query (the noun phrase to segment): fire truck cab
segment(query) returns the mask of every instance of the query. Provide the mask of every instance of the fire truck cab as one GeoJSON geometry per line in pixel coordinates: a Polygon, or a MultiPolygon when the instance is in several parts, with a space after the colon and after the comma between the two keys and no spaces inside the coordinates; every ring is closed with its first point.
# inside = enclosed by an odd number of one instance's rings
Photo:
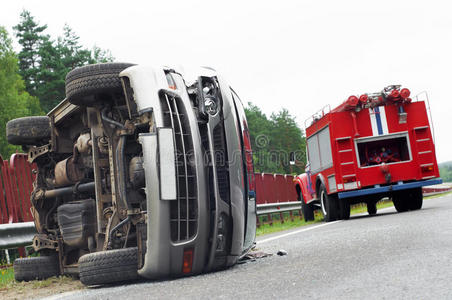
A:
{"type": "Polygon", "coordinates": [[[424,101],[412,101],[409,90],[398,85],[385,87],[382,92],[351,96],[339,106],[332,110],[325,108],[307,120],[306,129],[308,163],[306,167],[306,172],[298,176],[294,183],[302,205],[302,212],[306,221],[314,220],[314,209],[321,209],[325,222],[350,218],[350,204],[366,203],[369,215],[377,214],[376,203],[384,197],[391,197],[397,212],[421,209],[423,200],[422,187],[441,183],[426,106],[424,101]]]}

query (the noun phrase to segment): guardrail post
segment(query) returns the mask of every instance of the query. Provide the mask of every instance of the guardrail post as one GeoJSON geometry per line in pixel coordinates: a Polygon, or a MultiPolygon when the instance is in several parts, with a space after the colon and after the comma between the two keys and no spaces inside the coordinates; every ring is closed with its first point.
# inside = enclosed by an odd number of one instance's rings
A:
{"type": "MultiPolygon", "coordinates": [[[[273,181],[272,183],[273,189],[272,189],[274,193],[273,194],[274,198],[272,199],[274,203],[284,202],[283,201],[282,196],[283,192],[281,188],[281,179],[282,175],[278,174],[273,174],[273,181]]],[[[284,223],[284,216],[283,212],[279,212],[280,220],[281,223],[284,223]]]]}
{"type": "Polygon", "coordinates": [[[6,261],[7,259],[7,264],[11,264],[9,253],[8,249],[3,250],[5,251],[6,261]]]}

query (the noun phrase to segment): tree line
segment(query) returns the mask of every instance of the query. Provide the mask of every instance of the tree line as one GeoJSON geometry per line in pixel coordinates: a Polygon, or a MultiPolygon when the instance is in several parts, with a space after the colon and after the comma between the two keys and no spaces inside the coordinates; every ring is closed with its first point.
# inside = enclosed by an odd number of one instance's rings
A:
{"type": "MultiPolygon", "coordinates": [[[[5,28],[0,25],[0,131],[0,154],[6,159],[19,148],[7,143],[5,133],[5,128],[7,121],[20,117],[34,115],[42,115],[48,112],[65,98],[65,76],[71,70],[82,65],[104,62],[110,62],[114,60],[111,52],[95,46],[89,49],[80,44],[80,37],[66,24],[63,28],[63,34],[55,39],[46,33],[47,25],[41,25],[29,11],[23,10],[20,15],[20,21],[13,29],[13,34],[20,46],[20,50],[17,54],[13,49],[12,39],[5,28]]],[[[297,124],[294,117],[285,109],[271,114],[268,118],[257,105],[249,103],[246,112],[250,133],[256,172],[281,173],[302,173],[305,160],[305,139],[302,131],[297,124]],[[297,151],[297,164],[292,166],[288,163],[290,151],[297,151]]]]}
{"type": "Polygon", "coordinates": [[[25,82],[26,91],[31,95],[37,97],[44,112],[47,112],[65,98],[65,87],[64,80],[67,73],[74,68],[88,64],[113,61],[110,51],[101,49],[95,45],[92,49],[83,48],[79,41],[79,36],[66,24],[63,28],[63,35],[55,39],[46,34],[47,25],[40,25],[31,14],[29,11],[25,10],[20,14],[20,22],[13,28],[22,50],[18,53],[19,65],[19,73],[25,82]]]}
{"type": "Polygon", "coordinates": [[[438,165],[441,178],[443,179],[443,182],[452,182],[452,162],[450,161],[446,162],[445,162],[438,165]]]}
{"type": "Polygon", "coordinates": [[[94,46],[90,49],[83,47],[79,41],[80,37],[66,24],[63,28],[63,34],[55,38],[46,33],[47,25],[41,25],[29,11],[23,10],[20,15],[20,21],[13,29],[13,34],[20,46],[20,52],[14,52],[12,39],[5,27],[0,25],[0,128],[1,132],[0,141],[0,154],[6,159],[19,148],[7,143],[5,133],[6,121],[19,117],[33,115],[43,115],[49,111],[65,98],[65,75],[74,68],[88,64],[114,61],[110,51],[94,46]]]}
{"type": "Polygon", "coordinates": [[[278,113],[272,113],[269,118],[263,113],[261,109],[252,103],[248,103],[248,105],[245,109],[250,134],[255,170],[257,172],[288,174],[299,174],[304,172],[304,168],[306,161],[306,141],[303,130],[297,124],[294,116],[291,115],[288,110],[283,108],[278,113]],[[290,153],[294,151],[296,164],[291,166],[290,162],[290,153]]]}

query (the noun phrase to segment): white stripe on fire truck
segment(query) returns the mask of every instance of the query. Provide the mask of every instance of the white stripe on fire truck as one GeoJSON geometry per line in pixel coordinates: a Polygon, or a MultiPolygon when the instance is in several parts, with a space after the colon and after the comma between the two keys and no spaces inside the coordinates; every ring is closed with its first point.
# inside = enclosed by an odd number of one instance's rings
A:
{"type": "MultiPolygon", "coordinates": [[[[379,108],[380,113],[379,115],[381,119],[381,124],[383,132],[383,134],[388,134],[388,126],[386,116],[386,108],[387,107],[383,106],[379,108]]],[[[377,117],[378,119],[378,116],[377,117]]]]}
{"type": "Polygon", "coordinates": [[[370,108],[369,109],[369,113],[371,122],[372,132],[373,136],[379,135],[388,134],[388,128],[385,110],[385,109],[384,105],[383,107],[375,107],[374,109],[370,108]]]}
{"type": "Polygon", "coordinates": [[[373,108],[369,108],[369,114],[371,123],[372,131],[373,136],[378,135],[378,132],[376,118],[375,113],[373,108]]]}

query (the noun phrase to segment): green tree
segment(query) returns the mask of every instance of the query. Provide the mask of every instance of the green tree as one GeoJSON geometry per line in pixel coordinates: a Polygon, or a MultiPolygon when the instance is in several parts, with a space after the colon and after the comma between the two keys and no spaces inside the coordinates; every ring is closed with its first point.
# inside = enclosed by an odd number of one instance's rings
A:
{"type": "Polygon", "coordinates": [[[19,117],[29,115],[38,115],[42,114],[38,99],[26,92],[24,82],[19,74],[18,59],[12,48],[12,43],[5,28],[0,26],[0,133],[0,153],[6,160],[11,154],[18,148],[7,143],[5,129],[7,121],[19,117]]]}
{"type": "Polygon", "coordinates": [[[298,174],[304,172],[304,165],[306,161],[305,148],[306,150],[306,141],[302,130],[298,126],[293,116],[291,116],[287,109],[283,108],[280,112],[272,114],[270,118],[272,123],[271,132],[270,149],[274,152],[279,152],[279,158],[277,162],[279,165],[279,170],[286,174],[294,172],[298,174]],[[290,152],[296,152],[296,160],[300,163],[292,167],[288,164],[290,152]]]}
{"type": "Polygon", "coordinates": [[[249,127],[255,167],[255,172],[280,173],[286,174],[293,173],[298,174],[304,172],[306,142],[302,131],[298,126],[295,120],[286,109],[282,109],[280,112],[272,114],[269,118],[262,112],[260,108],[249,102],[248,106],[245,110],[249,127]],[[295,166],[289,166],[290,153],[292,151],[296,152],[298,164],[295,166]]]}
{"type": "Polygon", "coordinates": [[[104,50],[94,45],[91,51],[91,58],[89,62],[90,64],[99,63],[105,63],[114,61],[114,58],[110,50],[104,50]]]}
{"type": "Polygon", "coordinates": [[[22,48],[18,55],[19,61],[20,74],[25,81],[26,89],[30,94],[35,95],[36,88],[39,84],[37,77],[38,77],[40,63],[41,59],[39,53],[40,48],[43,43],[49,39],[49,37],[43,33],[47,26],[47,25],[40,26],[39,23],[34,20],[29,11],[23,10],[20,15],[20,23],[13,27],[15,31],[18,41],[22,48]]]}
{"type": "Polygon", "coordinates": [[[86,64],[91,62],[91,51],[84,48],[79,43],[80,38],[66,23],[63,29],[63,36],[58,38],[57,48],[59,49],[60,53],[60,58],[62,61],[65,68],[71,70],[77,67],[82,66],[86,64]]]}
{"type": "Polygon", "coordinates": [[[263,139],[258,141],[257,137],[268,136],[270,132],[272,124],[267,118],[265,114],[261,110],[261,109],[252,103],[249,102],[247,108],[245,108],[245,111],[248,123],[248,127],[250,132],[251,144],[253,150],[256,149],[261,148],[262,144],[267,142],[263,139]]]}
{"type": "Polygon", "coordinates": [[[14,28],[20,44],[22,48],[19,54],[20,64],[20,73],[24,75],[27,91],[33,95],[38,96],[42,109],[47,112],[65,98],[65,76],[72,69],[88,64],[114,61],[110,51],[94,46],[92,50],[83,47],[79,41],[80,37],[66,24],[63,29],[63,35],[55,40],[44,34],[44,30],[48,27],[46,25],[40,26],[31,15],[29,11],[24,10],[21,14],[21,22],[14,28]]]}
{"type": "Polygon", "coordinates": [[[36,94],[40,100],[42,106],[45,111],[49,111],[61,101],[65,98],[65,77],[68,72],[75,68],[88,64],[113,61],[113,58],[108,50],[103,50],[95,45],[92,50],[85,49],[79,42],[80,37],[66,24],[63,29],[63,36],[58,38],[56,41],[48,40],[42,43],[39,53],[41,61],[37,77],[40,84],[37,88],[36,94]]]}
{"type": "Polygon", "coordinates": [[[449,162],[442,163],[438,165],[439,169],[440,175],[444,182],[452,182],[452,162],[449,161],[449,162]]]}
{"type": "Polygon", "coordinates": [[[39,99],[42,107],[44,111],[48,112],[65,97],[65,78],[67,70],[61,58],[61,53],[59,45],[55,45],[51,40],[46,40],[41,46],[39,50],[39,55],[41,59],[41,63],[39,67],[39,71],[37,77],[40,83],[36,88],[36,95],[39,99]]]}

